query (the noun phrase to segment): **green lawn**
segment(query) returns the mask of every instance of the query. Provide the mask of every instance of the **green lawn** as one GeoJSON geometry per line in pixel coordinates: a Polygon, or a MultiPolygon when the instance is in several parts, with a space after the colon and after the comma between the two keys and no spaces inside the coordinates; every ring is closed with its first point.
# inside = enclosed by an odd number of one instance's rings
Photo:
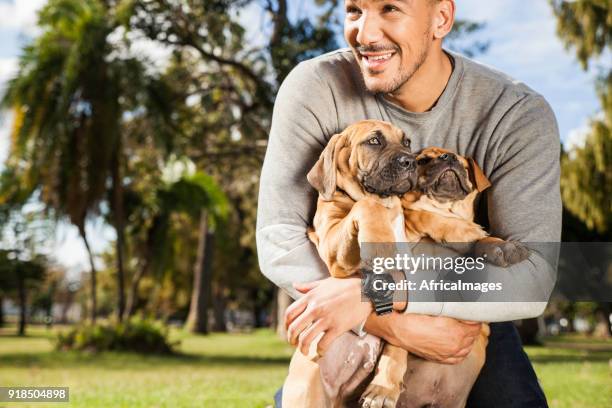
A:
{"type": "MultiPolygon", "coordinates": [[[[8,329],[0,330],[0,386],[70,386],[70,404],[60,403],[0,404],[9,407],[133,407],[265,407],[271,405],[273,394],[282,382],[292,350],[266,329],[250,334],[214,334],[208,337],[188,335],[182,332],[175,332],[174,337],[181,340],[180,350],[184,355],[171,357],[155,357],[121,353],[106,353],[95,355],[55,352],[49,339],[53,333],[34,327],[27,338],[20,338],[9,335],[8,329]]],[[[573,338],[566,338],[550,343],[553,347],[527,348],[550,402],[551,407],[592,408],[612,406],[612,343],[591,342],[573,338]]]]}

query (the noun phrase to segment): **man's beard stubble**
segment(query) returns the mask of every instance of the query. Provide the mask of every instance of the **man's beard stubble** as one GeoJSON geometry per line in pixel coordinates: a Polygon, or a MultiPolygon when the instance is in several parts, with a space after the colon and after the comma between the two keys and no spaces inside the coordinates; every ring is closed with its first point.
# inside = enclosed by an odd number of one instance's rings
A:
{"type": "MultiPolygon", "coordinates": [[[[400,69],[399,76],[387,85],[375,87],[369,87],[366,82],[367,90],[373,93],[393,94],[400,90],[404,84],[408,82],[420,68],[424,63],[427,58],[430,48],[430,30],[428,30],[423,37],[423,44],[422,51],[410,68],[404,71],[400,69]]],[[[357,47],[357,50],[364,51],[382,51],[385,49],[373,49],[369,47],[357,47]]],[[[399,47],[394,47],[398,54],[399,52],[399,47]]]]}

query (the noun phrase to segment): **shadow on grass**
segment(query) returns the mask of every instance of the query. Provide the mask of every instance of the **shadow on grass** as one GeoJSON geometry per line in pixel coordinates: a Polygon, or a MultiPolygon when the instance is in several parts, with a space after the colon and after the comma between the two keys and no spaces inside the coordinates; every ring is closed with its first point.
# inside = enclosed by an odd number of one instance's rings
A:
{"type": "Polygon", "coordinates": [[[0,340],[4,338],[17,339],[25,339],[23,340],[32,339],[49,339],[53,337],[54,333],[51,332],[47,333],[38,333],[34,334],[28,333],[22,336],[15,333],[11,333],[6,331],[1,331],[0,329],[0,340]]]}
{"type": "Polygon", "coordinates": [[[585,362],[596,363],[606,363],[612,359],[612,354],[607,352],[591,352],[587,355],[577,355],[557,354],[535,355],[529,357],[532,363],[546,364],[553,363],[581,363],[585,362]]]}
{"type": "Polygon", "coordinates": [[[197,366],[201,365],[208,366],[239,366],[243,367],[272,366],[287,366],[290,361],[290,357],[247,356],[207,355],[199,355],[178,353],[169,355],[156,355],[121,352],[90,353],[69,351],[65,352],[52,351],[54,352],[30,354],[32,353],[20,353],[0,354],[0,366],[24,367],[37,366],[48,368],[64,368],[93,366],[97,368],[122,370],[128,368],[134,369],[141,368],[149,368],[157,366],[175,366],[188,365],[197,366]]]}

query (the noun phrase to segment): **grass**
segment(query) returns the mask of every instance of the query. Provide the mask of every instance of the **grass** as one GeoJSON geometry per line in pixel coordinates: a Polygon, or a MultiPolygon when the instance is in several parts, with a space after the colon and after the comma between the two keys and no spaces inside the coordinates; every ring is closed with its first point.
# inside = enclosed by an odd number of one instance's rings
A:
{"type": "Polygon", "coordinates": [[[102,407],[106,408],[119,407],[265,407],[272,404],[272,396],[283,382],[292,350],[269,331],[263,330],[248,334],[215,334],[208,336],[194,336],[179,332],[173,333],[173,338],[182,340],[179,348],[182,354],[177,356],[147,356],[129,353],[103,353],[92,355],[74,352],[54,352],[50,339],[53,333],[32,328],[27,338],[0,335],[0,386],[66,386],[70,388],[70,404],[62,403],[11,403],[10,407],[102,407]]]}
{"type": "MultiPolygon", "coordinates": [[[[50,341],[54,333],[41,328],[31,328],[27,338],[12,337],[12,329],[0,330],[0,386],[70,386],[70,403],[9,403],[7,407],[136,407],[265,407],[272,404],[272,396],[283,381],[292,350],[269,330],[260,330],[250,334],[215,334],[208,336],[196,336],[177,331],[173,333],[173,338],[181,341],[180,347],[181,355],[162,357],[123,353],[103,353],[95,355],[72,352],[55,352],[50,341]]],[[[530,356],[552,408],[607,408],[612,406],[612,342],[596,342],[571,336],[547,340],[547,347],[526,347],[527,352],[530,356]]]]}
{"type": "Polygon", "coordinates": [[[580,335],[563,335],[544,339],[545,347],[526,347],[526,351],[532,362],[542,386],[546,394],[551,408],[597,408],[612,407],[612,341],[591,338],[580,335]]]}

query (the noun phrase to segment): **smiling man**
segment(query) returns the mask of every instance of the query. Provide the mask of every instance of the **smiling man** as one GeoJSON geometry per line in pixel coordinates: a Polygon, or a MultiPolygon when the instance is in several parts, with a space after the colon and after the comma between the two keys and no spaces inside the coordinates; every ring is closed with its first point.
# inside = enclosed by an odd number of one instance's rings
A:
{"type": "MultiPolygon", "coordinates": [[[[290,340],[307,350],[311,339],[323,332],[318,348],[323,354],[338,337],[355,336],[349,331],[365,323],[365,330],[426,359],[451,364],[461,362],[470,351],[481,326],[465,320],[493,322],[486,361],[468,402],[469,407],[546,407],[546,401],[511,320],[534,317],[544,310],[546,297],[535,303],[433,303],[411,302],[385,317],[376,316],[370,303],[361,301],[360,278],[332,279],[306,233],[315,211],[317,192],[306,182],[306,175],[333,134],[362,119],[377,119],[391,122],[411,137],[414,151],[429,146],[440,146],[475,159],[493,184],[480,201],[480,220],[492,235],[508,240],[528,242],[559,242],[561,225],[561,202],[559,192],[559,135],[554,115],[545,100],[530,88],[508,76],[444,49],[441,43],[452,27],[455,13],[454,0],[347,0],[344,33],[349,47],[300,63],[283,82],[276,99],[268,149],[261,177],[258,214],[257,239],[260,267],[266,276],[297,300],[286,312],[290,340]]],[[[555,267],[536,254],[520,264],[499,271],[499,277],[526,289],[548,287],[555,267]]]]}

